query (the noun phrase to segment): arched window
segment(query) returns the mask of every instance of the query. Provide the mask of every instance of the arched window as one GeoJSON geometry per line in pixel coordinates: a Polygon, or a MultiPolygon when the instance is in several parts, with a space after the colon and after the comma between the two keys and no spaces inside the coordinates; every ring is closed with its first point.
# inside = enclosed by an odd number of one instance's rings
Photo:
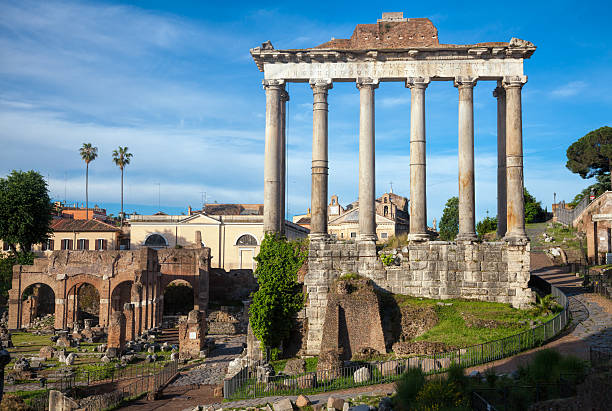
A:
{"type": "Polygon", "coordinates": [[[248,234],[244,234],[237,239],[236,245],[241,246],[255,246],[257,245],[257,241],[252,235],[248,234]]]}
{"type": "Polygon", "coordinates": [[[167,243],[166,239],[162,236],[158,234],[153,234],[148,237],[147,238],[144,245],[146,246],[155,247],[166,247],[167,243]]]}
{"type": "Polygon", "coordinates": [[[388,206],[384,206],[384,216],[387,216],[388,214],[388,206]]]}

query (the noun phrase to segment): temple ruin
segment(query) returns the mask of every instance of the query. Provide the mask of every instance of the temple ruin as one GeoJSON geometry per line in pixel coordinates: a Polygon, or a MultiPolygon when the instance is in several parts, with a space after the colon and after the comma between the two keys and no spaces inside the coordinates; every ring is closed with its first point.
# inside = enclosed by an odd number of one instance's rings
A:
{"type": "Polygon", "coordinates": [[[514,37],[508,42],[492,42],[463,45],[439,43],[437,28],[426,18],[404,18],[402,13],[384,13],[376,24],[358,24],[350,39],[335,39],[315,47],[306,49],[276,50],[269,41],[250,51],[259,70],[264,73],[263,85],[266,95],[264,187],[264,232],[281,232],[285,212],[284,195],[286,182],[285,167],[286,106],[289,96],[285,87],[287,83],[308,83],[313,91],[313,126],[310,247],[308,272],[304,281],[308,295],[307,306],[302,315],[308,322],[307,355],[316,355],[320,350],[330,287],[340,275],[352,272],[372,280],[377,287],[395,293],[440,298],[462,297],[509,303],[516,307],[525,307],[534,299],[527,285],[529,278],[529,244],[524,223],[521,89],[528,79],[523,73],[523,60],[530,58],[536,48],[532,43],[514,37]],[[410,125],[406,124],[410,140],[410,212],[409,245],[393,252],[395,261],[391,266],[383,265],[376,253],[375,192],[375,90],[386,82],[402,81],[411,93],[410,125]],[[458,154],[459,232],[455,242],[431,241],[427,228],[425,101],[427,87],[433,81],[450,81],[458,90],[458,154]],[[359,133],[359,236],[356,243],[331,240],[328,234],[328,96],[335,82],[354,82],[359,90],[360,108],[359,133]],[[493,93],[497,106],[498,176],[498,234],[503,241],[493,243],[477,242],[475,225],[474,135],[473,90],[477,83],[493,82],[493,93]]]}

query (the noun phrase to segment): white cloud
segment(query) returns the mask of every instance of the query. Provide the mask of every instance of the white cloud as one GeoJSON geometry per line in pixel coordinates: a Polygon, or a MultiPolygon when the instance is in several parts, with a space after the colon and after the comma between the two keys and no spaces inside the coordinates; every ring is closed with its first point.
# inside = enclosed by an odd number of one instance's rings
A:
{"type": "Polygon", "coordinates": [[[558,98],[562,98],[571,97],[577,95],[587,88],[587,83],[583,81],[573,81],[566,84],[551,91],[551,96],[558,98]]]}

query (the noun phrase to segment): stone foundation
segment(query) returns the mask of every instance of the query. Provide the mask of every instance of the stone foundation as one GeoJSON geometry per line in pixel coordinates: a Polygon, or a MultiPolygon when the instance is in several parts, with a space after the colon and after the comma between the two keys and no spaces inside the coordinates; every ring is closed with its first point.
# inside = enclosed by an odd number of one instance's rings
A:
{"type": "Polygon", "coordinates": [[[179,323],[179,357],[186,359],[194,359],[200,357],[200,353],[206,349],[206,344],[207,322],[205,313],[197,310],[190,311],[186,320],[179,323]]]}
{"type": "Polygon", "coordinates": [[[395,256],[394,265],[385,266],[377,255],[374,243],[356,243],[311,241],[309,253],[309,270],[304,280],[308,301],[301,315],[309,320],[306,355],[319,355],[330,288],[336,278],[346,273],[355,273],[372,280],[375,286],[393,293],[439,299],[464,298],[504,303],[509,303],[518,308],[527,308],[534,298],[527,284],[530,276],[530,244],[514,244],[503,242],[479,243],[455,243],[436,241],[411,244],[387,253],[395,256]]]}

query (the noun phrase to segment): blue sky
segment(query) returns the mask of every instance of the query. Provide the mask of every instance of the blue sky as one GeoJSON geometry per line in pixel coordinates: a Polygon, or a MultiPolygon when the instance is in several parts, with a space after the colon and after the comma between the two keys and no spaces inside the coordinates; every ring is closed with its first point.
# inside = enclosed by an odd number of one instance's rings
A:
{"type": "MultiPolygon", "coordinates": [[[[456,2],[415,3],[341,2],[235,2],[100,1],[96,2],[0,0],[0,176],[14,169],[36,169],[48,178],[53,199],[84,202],[84,165],[77,151],[84,141],[99,147],[100,157],[90,165],[90,202],[117,211],[120,198],[120,172],[111,160],[112,149],[126,145],[135,156],[126,170],[125,211],[156,212],[159,202],[166,213],[199,206],[204,194],[209,201],[262,203],[265,97],[259,73],[248,50],[270,39],[276,48],[307,48],[335,38],[349,38],[356,23],[375,23],[383,11],[403,11],[405,17],[429,17],[438,29],[440,42],[460,44],[521,38],[534,42],[539,48],[523,67],[530,80],[523,90],[523,115],[526,187],[549,208],[555,191],[558,198],[569,200],[589,183],[565,169],[565,152],[570,143],[595,128],[612,124],[611,2],[532,2],[508,4],[488,1],[459,8],[456,2]]],[[[434,82],[426,91],[428,218],[440,218],[445,201],[457,192],[457,91],[450,82],[434,82]]],[[[376,93],[376,195],[388,191],[391,182],[396,193],[409,196],[409,132],[410,92],[400,83],[383,83],[376,93]]],[[[352,84],[336,84],[329,94],[329,126],[330,194],[339,194],[342,205],[357,199],[358,89],[352,84]]],[[[290,84],[288,112],[288,214],[299,214],[309,207],[312,128],[312,92],[307,84],[290,84]]],[[[475,87],[476,218],[496,214],[496,104],[492,82],[481,82],[475,87]]]]}

